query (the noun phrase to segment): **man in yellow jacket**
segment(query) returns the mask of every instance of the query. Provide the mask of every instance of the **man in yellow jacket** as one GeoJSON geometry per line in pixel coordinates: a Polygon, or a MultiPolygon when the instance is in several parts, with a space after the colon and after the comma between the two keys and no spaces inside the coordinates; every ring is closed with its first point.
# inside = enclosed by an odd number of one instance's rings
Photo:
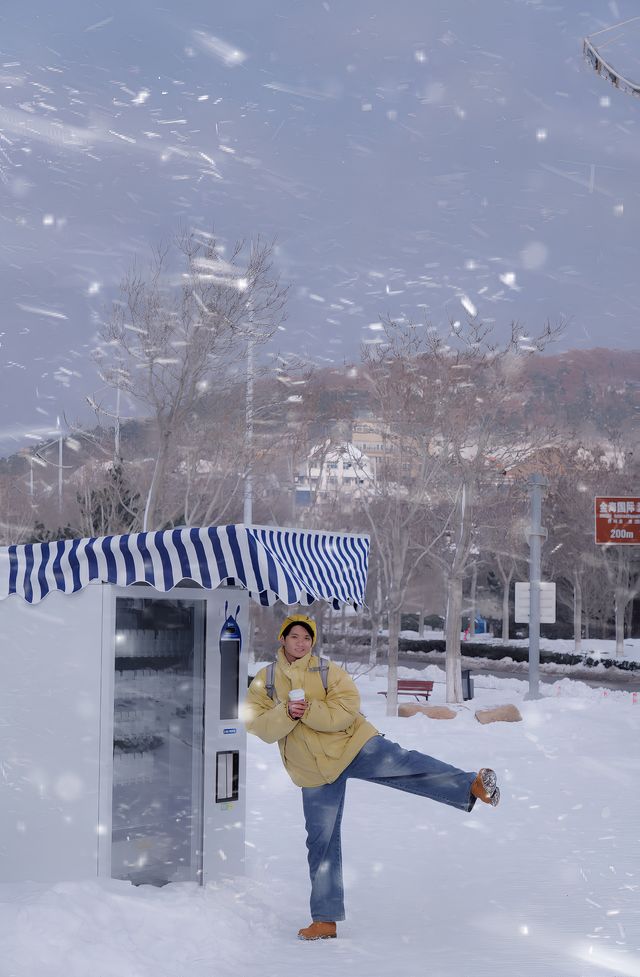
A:
{"type": "Polygon", "coordinates": [[[465,811],[471,811],[477,798],[496,807],[500,796],[494,771],[484,767],[479,773],[463,771],[416,751],[407,751],[383,736],[360,714],[360,696],[349,674],[331,661],[326,670],[312,653],[316,638],[316,622],[302,614],[293,614],[284,621],[279,634],[280,644],[271,687],[268,668],[261,669],[249,687],[244,713],[247,730],[269,743],[277,742],[285,768],[295,784],[302,788],[311,888],[311,925],[298,931],[299,938],[309,940],[336,937],[336,922],[345,919],[340,830],[347,778],[361,779],[422,795],[465,811]],[[303,689],[305,698],[289,700],[290,690],[303,689]]]}

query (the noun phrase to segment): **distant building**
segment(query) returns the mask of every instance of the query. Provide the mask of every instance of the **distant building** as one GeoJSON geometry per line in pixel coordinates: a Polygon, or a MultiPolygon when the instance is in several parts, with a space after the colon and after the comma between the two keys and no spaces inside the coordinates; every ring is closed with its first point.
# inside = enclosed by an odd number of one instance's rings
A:
{"type": "Polygon", "coordinates": [[[384,465],[389,453],[390,446],[388,440],[385,436],[385,425],[369,411],[360,411],[354,420],[352,426],[352,443],[355,449],[359,450],[370,460],[374,475],[378,473],[384,465]]]}
{"type": "Polygon", "coordinates": [[[295,474],[296,503],[302,506],[309,505],[316,501],[328,501],[339,496],[342,504],[360,499],[371,494],[375,481],[374,468],[369,458],[351,442],[334,446],[328,441],[317,445],[311,449],[305,463],[295,474]]]}
{"type": "Polygon", "coordinates": [[[420,464],[421,454],[424,449],[421,444],[419,435],[415,434],[410,438],[393,435],[388,423],[375,416],[371,411],[360,410],[352,422],[352,442],[354,447],[365,455],[370,460],[374,479],[379,480],[383,478],[400,483],[412,479],[416,474],[420,464]]]}

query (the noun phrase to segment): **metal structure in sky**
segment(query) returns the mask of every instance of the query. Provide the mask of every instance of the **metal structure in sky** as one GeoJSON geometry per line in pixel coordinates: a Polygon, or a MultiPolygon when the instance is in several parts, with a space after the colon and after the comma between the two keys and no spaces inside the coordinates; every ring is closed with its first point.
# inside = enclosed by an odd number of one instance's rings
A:
{"type": "Polygon", "coordinates": [[[608,80],[614,87],[628,94],[640,96],[640,82],[631,81],[623,72],[614,66],[613,62],[618,60],[618,55],[607,53],[607,58],[602,53],[604,47],[620,40],[621,34],[606,40],[596,47],[592,39],[610,31],[619,30],[636,21],[640,21],[640,17],[634,17],[601,30],[583,39],[583,54],[586,60],[597,73],[608,80]]]}

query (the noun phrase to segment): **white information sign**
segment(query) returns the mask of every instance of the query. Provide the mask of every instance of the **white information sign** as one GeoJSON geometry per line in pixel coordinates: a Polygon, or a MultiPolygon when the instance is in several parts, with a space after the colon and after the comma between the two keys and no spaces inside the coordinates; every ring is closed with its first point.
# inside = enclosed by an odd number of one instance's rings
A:
{"type": "MultiPolygon", "coordinates": [[[[556,582],[540,582],[540,623],[556,623],[556,582]]],[[[515,598],[514,619],[516,623],[529,623],[530,599],[530,584],[526,582],[515,582],[515,598]]]]}

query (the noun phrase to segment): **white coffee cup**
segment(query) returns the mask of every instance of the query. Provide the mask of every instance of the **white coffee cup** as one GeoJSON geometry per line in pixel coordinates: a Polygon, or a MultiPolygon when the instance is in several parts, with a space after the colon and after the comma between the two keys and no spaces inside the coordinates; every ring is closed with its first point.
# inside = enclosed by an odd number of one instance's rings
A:
{"type": "Polygon", "coordinates": [[[289,701],[303,701],[305,698],[305,694],[304,689],[298,688],[289,691],[288,695],[289,701]]]}

